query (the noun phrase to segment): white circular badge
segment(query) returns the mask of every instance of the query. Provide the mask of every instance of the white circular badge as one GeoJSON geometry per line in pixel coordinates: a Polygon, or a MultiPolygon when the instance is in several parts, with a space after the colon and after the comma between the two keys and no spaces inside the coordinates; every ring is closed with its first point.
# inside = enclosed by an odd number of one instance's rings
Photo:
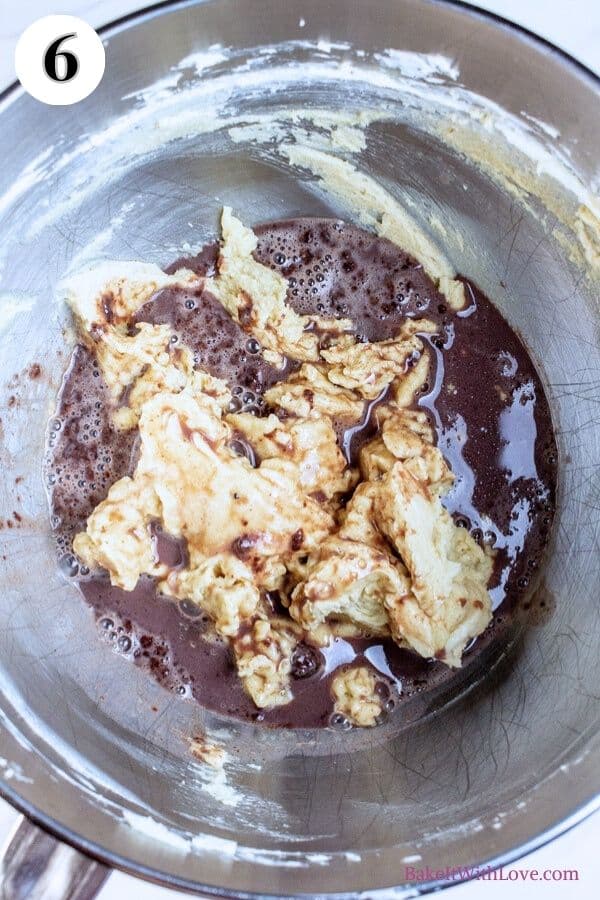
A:
{"type": "Polygon", "coordinates": [[[41,102],[52,105],[71,105],[87,97],[98,85],[103,75],[105,66],[105,53],[101,39],[94,29],[82,19],[67,15],[50,15],[39,19],[27,28],[19,38],[15,52],[15,68],[18,79],[27,92],[41,102]]]}

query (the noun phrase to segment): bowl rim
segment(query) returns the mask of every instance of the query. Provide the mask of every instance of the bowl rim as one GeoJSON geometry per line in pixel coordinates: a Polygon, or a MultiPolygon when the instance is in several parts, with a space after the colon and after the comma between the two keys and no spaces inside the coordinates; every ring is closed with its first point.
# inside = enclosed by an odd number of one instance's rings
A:
{"type": "MultiPolygon", "coordinates": [[[[173,890],[234,900],[257,900],[282,897],[309,898],[314,894],[271,894],[220,888],[165,872],[106,849],[99,843],[88,839],[43,811],[22,796],[0,775],[0,797],[33,823],[55,838],[111,868],[173,890]]],[[[569,53],[537,33],[490,10],[486,10],[464,0],[426,0],[429,5],[454,8],[469,17],[489,22],[500,30],[515,35],[523,44],[531,46],[572,70],[600,94],[600,75],[569,53]]],[[[545,846],[556,838],[569,831],[600,809],[600,791],[588,800],[580,804],[567,816],[533,836],[530,840],[475,866],[473,876],[440,881],[433,880],[416,885],[419,894],[426,894],[474,879],[477,870],[498,869],[514,862],[545,846]]],[[[100,26],[95,29],[100,36],[108,36],[139,20],[151,18],[171,9],[202,5],[205,0],[161,0],[141,7],[100,26]]],[[[373,888],[371,893],[392,896],[397,900],[403,896],[413,896],[415,887],[408,883],[397,888],[373,888]]],[[[16,79],[0,92],[0,106],[19,92],[25,92],[16,79]]],[[[346,898],[365,894],[361,891],[319,894],[324,898],[346,898]]],[[[580,761],[585,768],[589,768],[593,754],[580,761]]]]}
{"type": "MultiPolygon", "coordinates": [[[[559,47],[546,38],[526,27],[490,10],[486,10],[464,0],[426,0],[432,5],[451,7],[460,10],[474,18],[479,18],[493,23],[502,30],[515,33],[526,43],[532,44],[550,56],[555,56],[590,82],[592,87],[600,88],[600,73],[598,74],[567,51],[559,47]]],[[[103,35],[138,19],[152,16],[170,8],[200,5],[204,0],[158,0],[160,1],[143,6],[96,28],[98,34],[103,35]]],[[[10,96],[21,89],[20,81],[16,79],[0,92],[0,104],[10,96]]]]}

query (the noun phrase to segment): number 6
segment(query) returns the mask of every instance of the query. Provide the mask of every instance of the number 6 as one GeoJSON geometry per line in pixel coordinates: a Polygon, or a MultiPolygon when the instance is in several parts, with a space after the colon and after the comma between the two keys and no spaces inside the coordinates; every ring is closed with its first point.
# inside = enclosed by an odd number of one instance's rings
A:
{"type": "Polygon", "coordinates": [[[59,52],[59,48],[63,41],[76,37],[76,33],[69,33],[58,38],[50,44],[44,55],[43,65],[45,73],[54,81],[61,82],[65,82],[70,80],[77,74],[79,67],[79,62],[75,54],[67,50],[63,50],[59,52]],[[61,77],[57,71],[57,60],[60,56],[64,61],[65,69],[61,77]]]}

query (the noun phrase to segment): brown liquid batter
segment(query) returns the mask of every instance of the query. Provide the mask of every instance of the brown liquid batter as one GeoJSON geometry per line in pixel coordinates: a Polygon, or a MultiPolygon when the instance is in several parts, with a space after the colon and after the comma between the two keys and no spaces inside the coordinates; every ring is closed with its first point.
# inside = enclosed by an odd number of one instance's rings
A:
{"type": "MultiPolygon", "coordinates": [[[[111,423],[106,388],[89,351],[78,346],[61,392],[58,414],[50,430],[47,473],[61,566],[78,584],[95,612],[101,634],[113,647],[150,671],[163,685],[222,713],[276,725],[305,727],[333,724],[330,683],[337,666],[353,661],[370,663],[393,687],[402,708],[408,699],[420,697],[419,709],[427,708],[434,688],[462,679],[491,648],[500,649],[544,554],[554,511],[557,456],[550,412],[539,376],[521,340],[486,297],[465,279],[468,307],[456,314],[417,263],[390,242],[342,222],[325,219],[297,219],[258,227],[257,260],[281,272],[289,281],[288,302],[299,312],[351,318],[360,340],[379,341],[396,335],[405,317],[425,317],[438,323],[439,335],[426,336],[436,355],[429,383],[415,402],[431,416],[439,445],[457,479],[443,502],[458,522],[497,550],[490,589],[496,614],[485,633],[465,652],[462,672],[455,672],[436,660],[427,660],[386,640],[337,640],[322,652],[301,644],[293,658],[293,702],[281,708],[258,710],[241,686],[227,644],[203,638],[206,622],[193,604],[160,598],[151,579],[143,577],[132,593],[112,587],[107,579],[86,577],[71,554],[70,543],[113,482],[134,469],[137,435],[115,431],[111,423]]],[[[194,350],[196,364],[231,383],[237,408],[260,415],[266,413],[262,392],[298,366],[291,360],[283,373],[262,360],[258,347],[207,292],[167,287],[139,311],[137,321],[170,324],[180,341],[194,350]]],[[[361,427],[338,428],[340,444],[350,461],[356,460],[360,445],[375,435],[373,404],[361,427]]],[[[167,271],[186,266],[202,274],[214,271],[218,245],[211,245],[195,258],[178,260],[167,271]]],[[[158,554],[172,566],[184,561],[186,549],[159,531],[153,536],[158,554]]],[[[271,598],[275,610],[281,612],[277,596],[271,598]]]]}

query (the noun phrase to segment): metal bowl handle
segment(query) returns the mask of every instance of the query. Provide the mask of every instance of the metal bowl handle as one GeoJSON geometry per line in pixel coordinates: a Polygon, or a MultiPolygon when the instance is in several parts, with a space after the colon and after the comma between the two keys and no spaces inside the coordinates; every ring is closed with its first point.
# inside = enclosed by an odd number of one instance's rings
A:
{"type": "Polygon", "coordinates": [[[0,855],[0,897],[4,900],[91,900],[96,897],[111,870],[106,866],[66,844],[61,842],[23,816],[15,825],[0,855]]]}

